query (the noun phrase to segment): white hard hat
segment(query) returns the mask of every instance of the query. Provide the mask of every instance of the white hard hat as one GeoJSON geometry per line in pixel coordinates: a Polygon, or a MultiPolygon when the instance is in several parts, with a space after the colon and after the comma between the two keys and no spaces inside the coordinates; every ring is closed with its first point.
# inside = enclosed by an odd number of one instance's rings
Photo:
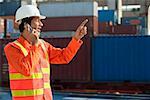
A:
{"type": "Polygon", "coordinates": [[[44,19],[47,17],[45,16],[40,15],[40,13],[38,9],[35,5],[24,5],[22,6],[16,11],[15,20],[17,22],[23,19],[23,18],[35,16],[40,17],[40,19],[44,19]]]}

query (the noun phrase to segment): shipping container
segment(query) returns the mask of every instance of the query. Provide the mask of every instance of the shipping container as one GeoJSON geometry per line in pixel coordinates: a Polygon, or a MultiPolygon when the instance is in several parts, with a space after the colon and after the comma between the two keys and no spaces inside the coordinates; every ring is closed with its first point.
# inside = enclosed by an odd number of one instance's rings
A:
{"type": "Polygon", "coordinates": [[[13,15],[9,16],[1,16],[0,15],[1,19],[5,19],[12,20],[14,22],[13,25],[14,29],[16,29],[16,31],[19,27],[17,23],[15,23],[15,16],[13,15]]]}
{"type": "Polygon", "coordinates": [[[110,26],[112,26],[112,23],[110,22],[98,22],[98,31],[99,29],[98,34],[108,34],[110,31],[110,26]]]}
{"type": "Polygon", "coordinates": [[[98,17],[97,6],[98,8],[98,3],[96,2],[73,2],[63,3],[65,2],[57,3],[53,3],[49,2],[51,3],[43,3],[39,4],[39,8],[42,14],[48,17],[67,17],[71,16],[69,17],[74,16],[94,16],[98,17]]]}
{"type": "Polygon", "coordinates": [[[149,58],[150,56],[150,37],[148,36],[102,36],[100,37],[95,37],[91,40],[93,41],[92,46],[92,57],[93,55],[92,62],[92,77],[93,81],[98,82],[142,82],[140,83],[145,82],[145,83],[150,82],[150,71],[149,73],[150,67],[149,68],[150,64],[149,58]]]}
{"type": "Polygon", "coordinates": [[[1,39],[0,42],[1,40],[0,44],[1,42],[0,46],[1,44],[0,49],[1,47],[0,52],[1,53],[0,60],[0,77],[1,81],[0,86],[5,87],[9,87],[9,76],[8,67],[8,63],[4,52],[4,48],[7,43],[11,41],[13,41],[13,39],[1,39]]]}
{"type": "Polygon", "coordinates": [[[89,21],[87,24],[88,29],[88,33],[98,33],[98,21],[97,17],[91,16],[79,16],[77,17],[60,17],[52,18],[48,18],[44,20],[43,21],[44,26],[42,30],[43,32],[58,31],[76,31],[77,28],[81,23],[82,22],[87,18],[89,21]]]}
{"type": "Polygon", "coordinates": [[[108,34],[115,34],[113,35],[118,34],[126,34],[131,35],[129,34],[134,35],[138,33],[137,28],[137,26],[135,25],[112,25],[114,26],[110,26],[110,30],[108,34]]]}
{"type": "Polygon", "coordinates": [[[142,34],[143,35],[148,34],[144,32],[146,32],[145,29],[147,25],[146,17],[123,17],[122,20],[122,24],[125,25],[136,25],[137,26],[137,30],[138,34],[142,34]]]}
{"type": "MultiPolygon", "coordinates": [[[[52,65],[51,64],[52,72],[52,79],[53,81],[70,82],[86,82],[91,80],[91,51],[90,38],[86,37],[83,40],[84,42],[80,49],[79,50],[76,55],[73,59],[69,64],[52,65]]],[[[44,40],[48,41],[56,47],[62,47],[60,48],[66,47],[69,42],[72,39],[70,38],[52,38],[50,39],[46,39],[44,40]]]]}
{"type": "Polygon", "coordinates": [[[68,37],[72,37],[75,33],[75,31],[50,31],[48,32],[42,32],[41,35],[42,38],[59,38],[68,37]]]}
{"type": "Polygon", "coordinates": [[[8,0],[3,0],[3,2],[20,2],[20,0],[10,0],[12,1],[8,0]]]}
{"type": "Polygon", "coordinates": [[[120,20],[123,22],[120,22],[124,25],[141,25],[143,28],[146,27],[146,17],[124,17],[120,20]]]}
{"type": "Polygon", "coordinates": [[[114,23],[116,19],[115,10],[98,10],[98,21],[101,22],[110,22],[114,23]]]}
{"type": "Polygon", "coordinates": [[[1,2],[0,5],[0,16],[10,16],[15,15],[15,13],[18,7],[21,6],[21,1],[18,1],[14,2],[1,2]],[[11,8],[10,9],[10,7],[11,7],[11,8]]]}

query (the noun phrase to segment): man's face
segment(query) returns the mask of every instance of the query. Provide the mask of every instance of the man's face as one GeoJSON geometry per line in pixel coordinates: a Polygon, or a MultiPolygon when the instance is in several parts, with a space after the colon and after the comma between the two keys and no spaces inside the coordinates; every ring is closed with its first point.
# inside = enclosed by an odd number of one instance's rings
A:
{"type": "Polygon", "coordinates": [[[34,17],[31,21],[31,25],[29,25],[28,28],[29,29],[31,29],[29,27],[31,27],[32,28],[31,31],[33,33],[30,33],[29,30],[28,31],[29,32],[24,32],[26,33],[26,37],[28,40],[29,41],[33,43],[33,44],[37,42],[39,38],[40,34],[43,24],[40,19],[39,17],[34,17]]]}
{"type": "Polygon", "coordinates": [[[38,17],[34,17],[31,22],[31,27],[36,30],[36,31],[40,33],[43,25],[43,23],[42,23],[40,18],[38,17]]]}

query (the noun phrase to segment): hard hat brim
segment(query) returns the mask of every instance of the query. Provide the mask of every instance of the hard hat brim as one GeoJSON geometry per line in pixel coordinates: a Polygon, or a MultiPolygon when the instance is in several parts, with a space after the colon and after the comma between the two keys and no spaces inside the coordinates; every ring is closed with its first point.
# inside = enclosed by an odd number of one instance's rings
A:
{"type": "Polygon", "coordinates": [[[47,17],[42,15],[41,14],[40,19],[45,19],[47,17]]]}
{"type": "MultiPolygon", "coordinates": [[[[46,16],[40,15],[39,18],[42,19],[46,19],[46,16]]],[[[20,21],[21,20],[15,20],[16,23],[20,21]]]]}

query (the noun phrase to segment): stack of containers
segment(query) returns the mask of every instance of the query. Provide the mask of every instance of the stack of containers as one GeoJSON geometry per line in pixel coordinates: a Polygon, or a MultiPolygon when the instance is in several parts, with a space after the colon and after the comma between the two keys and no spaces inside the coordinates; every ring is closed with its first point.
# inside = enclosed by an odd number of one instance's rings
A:
{"type": "Polygon", "coordinates": [[[42,32],[42,37],[56,37],[52,39],[45,39],[57,47],[66,47],[69,42],[70,41],[72,36],[77,28],[81,23],[83,21],[87,18],[89,21],[87,24],[88,29],[88,33],[84,39],[83,38],[84,43],[80,49],[77,54],[74,58],[69,64],[65,65],[52,65],[52,77],[54,81],[57,80],[57,81],[66,82],[86,82],[91,80],[91,48],[91,38],[93,35],[98,33],[98,19],[97,6],[98,6],[97,2],[71,2],[67,3],[54,3],[40,4],[39,7],[40,10],[43,15],[47,16],[46,20],[43,21],[44,26],[42,32]]]}
{"type": "Polygon", "coordinates": [[[140,34],[146,34],[146,17],[123,17],[122,20],[122,24],[125,25],[136,25],[137,27],[137,33],[140,34]]]}
{"type": "Polygon", "coordinates": [[[97,6],[98,6],[97,2],[71,2],[67,3],[53,3],[41,4],[40,3],[39,8],[42,13],[42,14],[47,16],[47,19],[43,21],[44,25],[43,30],[43,36],[45,33],[47,37],[47,33],[50,38],[50,36],[55,37],[70,37],[72,36],[74,32],[83,20],[87,18],[88,20],[89,18],[89,23],[87,24],[88,28],[89,35],[94,33],[98,33],[98,19],[97,6]]]}
{"type": "MultiPolygon", "coordinates": [[[[119,34],[123,35],[121,34],[137,34],[138,30],[137,32],[137,19],[136,21],[135,18],[131,18],[134,19],[131,23],[129,24],[125,24],[123,23],[123,25],[121,24],[117,25],[119,24],[116,24],[117,17],[116,16],[115,10],[99,10],[98,13],[98,28],[99,32],[97,32],[101,35],[102,34],[117,35],[116,34],[118,35],[119,34]]],[[[127,18],[122,18],[122,22],[124,22],[125,22],[126,19],[127,21],[127,18]]],[[[138,27],[138,28],[140,31],[140,27],[138,27]]]]}

